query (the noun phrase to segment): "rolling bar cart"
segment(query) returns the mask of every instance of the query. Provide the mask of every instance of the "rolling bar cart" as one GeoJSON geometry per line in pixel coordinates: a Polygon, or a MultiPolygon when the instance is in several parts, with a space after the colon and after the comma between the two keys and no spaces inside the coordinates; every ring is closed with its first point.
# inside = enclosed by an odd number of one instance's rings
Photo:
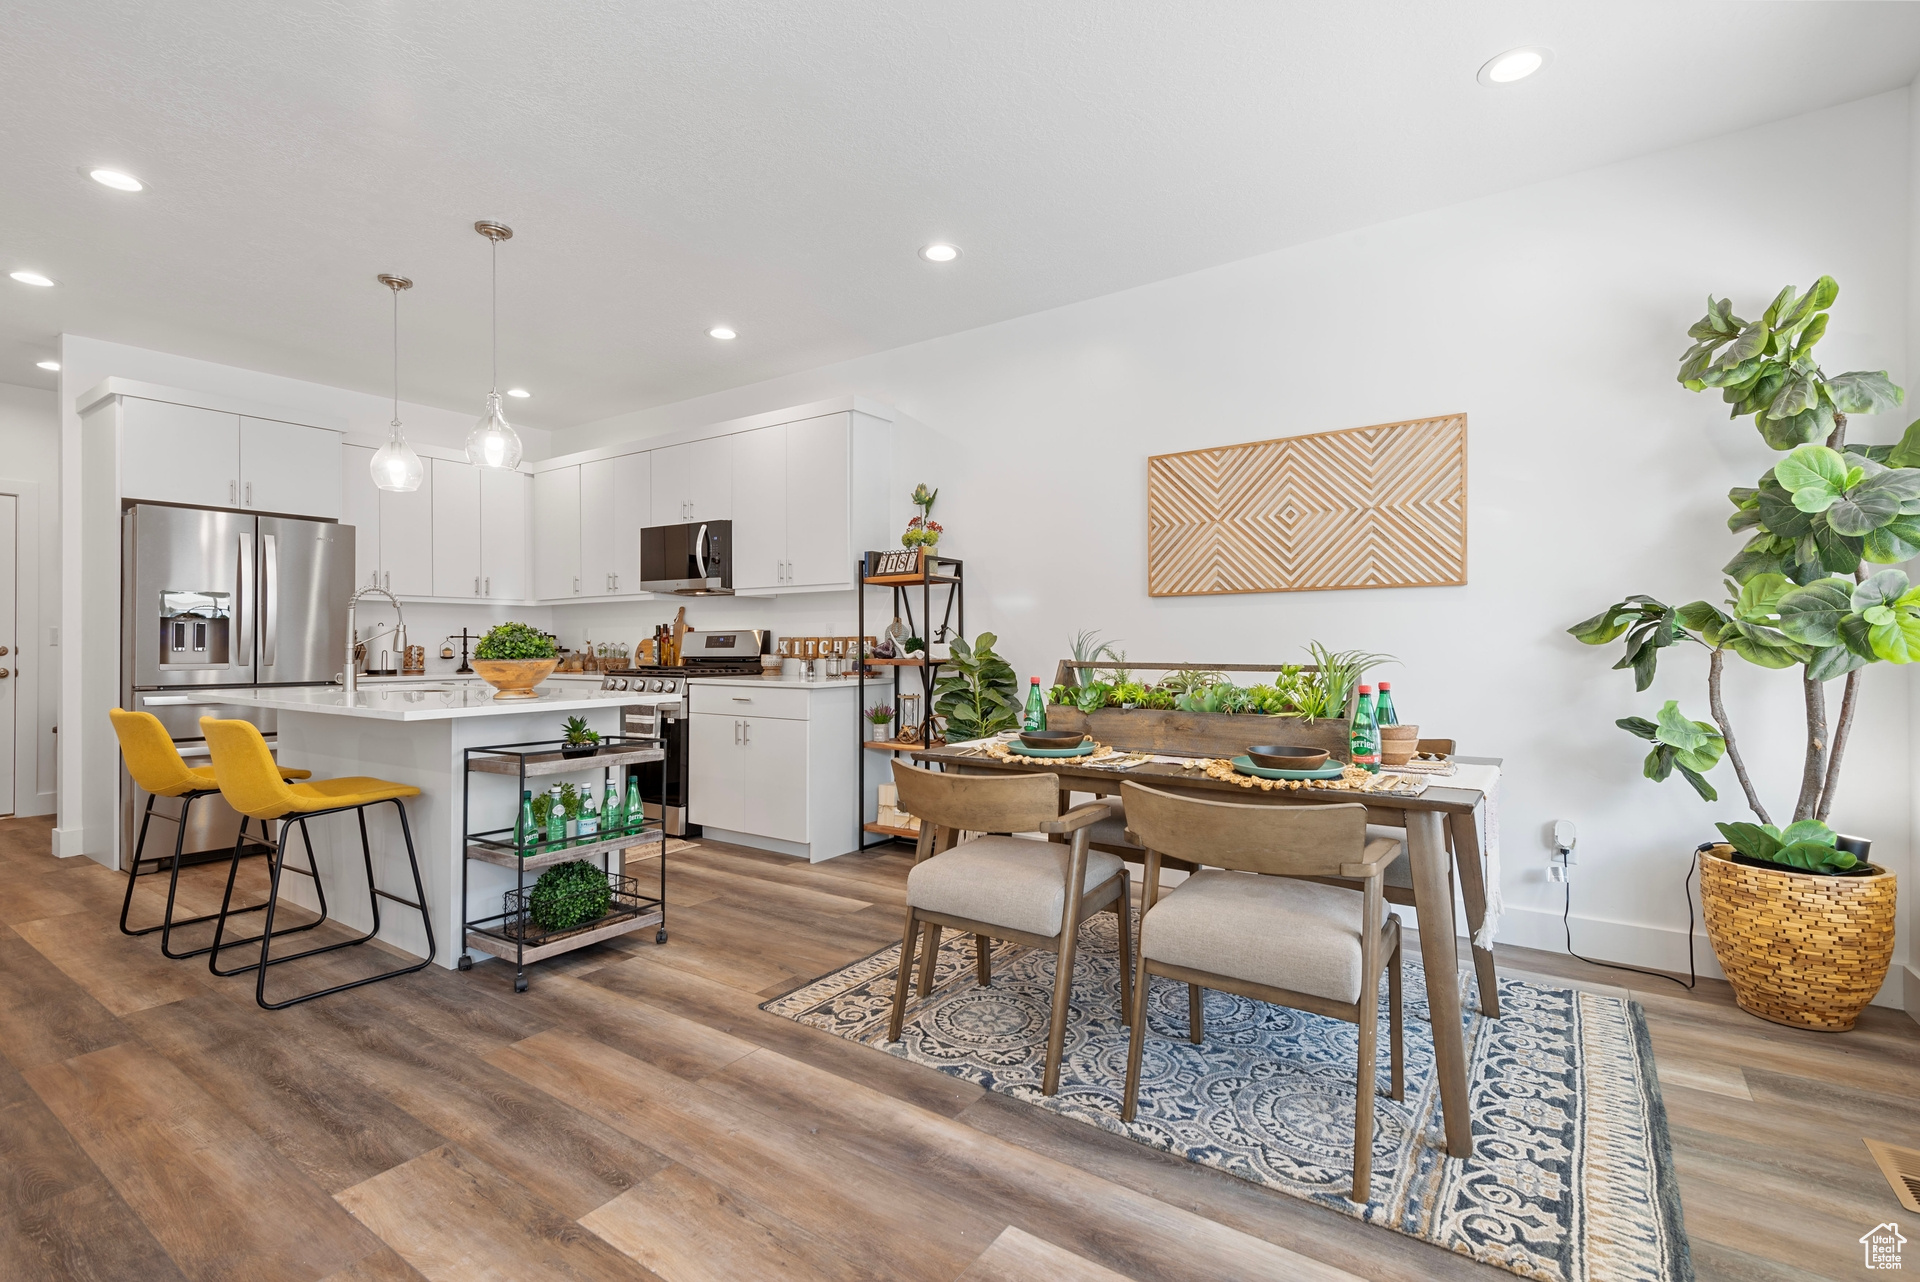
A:
{"type": "Polygon", "coordinates": [[[464,972],[472,967],[466,948],[516,962],[515,992],[527,991],[527,964],[651,926],[656,928],[655,943],[667,942],[665,833],[657,822],[611,834],[548,842],[542,833],[520,842],[517,831],[520,802],[532,778],[600,771],[607,780],[632,765],[663,760],[664,750],[653,740],[607,736],[593,754],[563,755],[561,740],[548,740],[466,749],[463,785],[463,842],[465,853],[462,869],[463,949],[457,967],[464,972]],[[528,871],[598,856],[608,879],[611,900],[606,912],[562,929],[546,930],[534,924],[528,871]],[[516,869],[516,888],[506,893],[502,912],[475,919],[468,895],[468,869],[474,860],[516,869]],[[516,777],[509,822],[504,826],[475,830],[472,778],[475,773],[516,777]],[[647,844],[658,845],[659,879],[657,896],[637,878],[625,875],[625,851],[647,844]]]}

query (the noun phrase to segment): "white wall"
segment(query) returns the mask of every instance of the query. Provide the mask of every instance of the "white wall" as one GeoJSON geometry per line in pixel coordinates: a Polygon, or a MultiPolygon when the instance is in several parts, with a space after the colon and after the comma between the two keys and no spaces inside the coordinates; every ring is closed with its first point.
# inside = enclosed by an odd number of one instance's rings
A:
{"type": "Polygon", "coordinates": [[[14,813],[22,816],[52,813],[56,798],[55,757],[59,651],[49,645],[48,627],[58,622],[60,597],[58,518],[60,438],[55,396],[45,390],[0,383],[0,492],[19,490],[16,565],[17,650],[11,659],[0,658],[0,667],[10,668],[16,697],[14,813]]]}
{"type": "MultiPolygon", "coordinates": [[[[1020,673],[1048,677],[1075,629],[1098,626],[1137,657],[1296,661],[1308,639],[1400,655],[1391,676],[1403,718],[1508,764],[1502,814],[1508,942],[1560,948],[1560,889],[1545,882],[1550,822],[1572,818],[1582,832],[1574,904],[1575,946],[1589,955],[1675,968],[1687,960],[1681,880],[1712,820],[1743,817],[1730,769],[1716,772],[1722,803],[1704,805],[1679,781],[1657,787],[1639,778],[1639,745],[1611,723],[1674,698],[1704,719],[1704,657],[1676,654],[1647,695],[1563,630],[1632,591],[1675,602],[1722,596],[1718,568],[1740,544],[1724,527],[1727,488],[1752,482],[1775,460],[1749,425],[1730,425],[1717,397],[1689,395],[1672,377],[1709,290],[1758,312],[1781,286],[1832,273],[1844,287],[1822,353],[1829,369],[1886,368],[1913,382],[1920,352],[1909,353],[1909,103],[1905,90],[1006,323],[556,433],[560,453],[854,392],[894,405],[928,427],[946,549],[968,561],[970,631],[995,630],[1020,673]],[[1470,570],[1466,587],[1151,600],[1145,593],[1145,457],[1155,453],[1464,411],[1470,416],[1470,570]],[[1844,192],[1812,204],[1780,187],[1781,157],[1817,157],[1820,172],[1847,174],[1844,192]]],[[[1870,671],[1834,818],[1841,829],[1872,836],[1877,860],[1910,877],[1908,674],[1882,664],[1870,671]]],[[[1801,737],[1796,680],[1738,665],[1728,679],[1730,709],[1770,805],[1790,811],[1801,737]]],[[[851,619],[851,598],[696,605],[689,615],[803,631],[817,619],[851,619]]],[[[637,634],[671,608],[557,609],[563,630],[595,617],[637,634]]],[[[1901,422],[1857,421],[1853,440],[1894,440],[1901,422]]]]}
{"type": "MultiPolygon", "coordinates": [[[[1908,414],[1920,413],[1920,78],[1908,90],[1907,172],[1908,176],[1908,304],[1907,327],[1908,414]]],[[[1905,971],[1905,1010],[1920,1019],[1920,949],[1909,943],[1905,971]]],[[[1909,714],[1914,758],[1920,761],[1920,679],[1909,683],[1909,714]]],[[[1920,900],[1909,881],[1906,899],[1908,906],[1907,940],[1920,939],[1920,900]]],[[[1911,788],[1911,773],[1906,781],[1913,808],[1913,831],[1920,835],[1920,789],[1911,788]]]]}
{"type": "MultiPolygon", "coordinates": [[[[62,576],[69,579],[80,572],[80,422],[75,401],[107,377],[120,377],[177,388],[244,398],[285,409],[296,421],[308,414],[353,433],[384,437],[394,413],[390,398],[74,335],[61,336],[58,402],[62,576]]],[[[60,793],[53,849],[60,855],[85,853],[111,859],[111,833],[87,833],[81,820],[80,793],[87,784],[81,765],[81,746],[88,732],[109,733],[109,727],[81,725],[81,687],[77,649],[68,646],[60,681],[60,716],[69,729],[59,737],[59,769],[71,785],[60,793]]],[[[400,410],[405,432],[413,442],[461,448],[480,410],[447,410],[401,402],[400,410]]],[[[528,459],[547,457],[550,441],[546,430],[519,427],[528,459]]],[[[80,594],[67,592],[58,622],[66,634],[79,635],[80,594]]],[[[485,612],[471,611],[465,617],[477,619],[485,612]]]]}

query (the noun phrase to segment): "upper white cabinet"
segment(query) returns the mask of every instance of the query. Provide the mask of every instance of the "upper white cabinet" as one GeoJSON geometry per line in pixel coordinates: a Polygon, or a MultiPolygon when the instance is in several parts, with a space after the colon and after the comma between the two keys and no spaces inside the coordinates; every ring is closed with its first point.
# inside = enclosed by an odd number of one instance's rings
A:
{"type": "Polygon", "coordinates": [[[342,514],[342,441],[339,432],[136,397],[124,399],[120,460],[122,498],[336,519],[342,514]]]}
{"type": "Polygon", "coordinates": [[[580,588],[583,595],[610,595],[615,591],[613,562],[615,553],[614,516],[616,501],[616,482],[614,459],[600,459],[581,464],[579,468],[579,492],[580,588]]]}
{"type": "Polygon", "coordinates": [[[491,599],[524,600],[531,596],[528,568],[529,550],[529,513],[532,478],[523,472],[491,468],[480,468],[480,524],[479,539],[483,596],[491,599]]]}
{"type": "MultiPolygon", "coordinates": [[[[434,594],[433,506],[435,473],[430,463],[424,473],[420,488],[411,492],[378,491],[381,528],[381,587],[398,596],[430,596],[434,594]]],[[[361,476],[365,483],[372,484],[371,477],[363,469],[361,476]]]]}
{"type": "Polygon", "coordinates": [[[614,592],[618,595],[641,595],[640,543],[642,530],[653,523],[651,512],[651,453],[639,452],[615,457],[614,462],[613,546],[612,565],[614,592]]]}
{"type": "Polygon", "coordinates": [[[440,597],[482,597],[480,470],[465,462],[434,458],[426,461],[432,475],[431,538],[433,549],[431,569],[432,595],[440,597]]]}
{"type": "Polygon", "coordinates": [[[239,507],[240,415],[130,397],[123,400],[120,461],[122,497],[212,507],[239,507]]]}
{"type": "Polygon", "coordinates": [[[242,416],[239,421],[239,458],[240,504],[244,509],[338,520],[341,516],[343,447],[340,433],[276,421],[242,416]]]}
{"type": "Polygon", "coordinates": [[[380,500],[381,492],[372,482],[370,471],[374,448],[348,445],[343,447],[343,493],[341,523],[355,527],[356,587],[381,587],[381,550],[382,546],[380,500]]]}
{"type": "Polygon", "coordinates": [[[728,436],[716,436],[651,451],[651,523],[660,525],[730,519],[735,511],[733,487],[733,451],[728,436]]]}
{"type": "Polygon", "coordinates": [[[736,511],[733,526],[736,592],[768,592],[851,589],[855,578],[855,562],[864,550],[889,546],[886,510],[890,452],[885,426],[867,415],[855,412],[830,414],[733,434],[736,511]]]}
{"type": "Polygon", "coordinates": [[[570,599],[580,593],[581,583],[580,465],[569,465],[535,473],[533,481],[533,596],[542,600],[570,599]]]}

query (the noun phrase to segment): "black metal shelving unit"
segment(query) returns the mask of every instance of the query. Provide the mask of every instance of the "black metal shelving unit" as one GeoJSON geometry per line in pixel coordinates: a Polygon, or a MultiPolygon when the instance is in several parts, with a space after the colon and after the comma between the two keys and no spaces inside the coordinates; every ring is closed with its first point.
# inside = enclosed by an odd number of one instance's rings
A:
{"type": "Polygon", "coordinates": [[[891,589],[891,618],[903,618],[910,635],[922,637],[925,647],[919,656],[884,659],[863,658],[858,668],[857,731],[857,849],[866,850],[898,840],[914,841],[917,832],[865,820],[865,774],[869,752],[885,753],[889,762],[896,752],[918,751],[926,746],[924,739],[910,742],[869,740],[865,713],[868,684],[882,685],[881,677],[868,678],[869,669],[884,668],[888,674],[883,688],[890,688],[893,707],[899,708],[903,673],[918,674],[924,726],[933,724],[933,692],[940,660],[933,659],[930,652],[935,642],[946,643],[955,635],[964,636],[964,562],[923,550],[918,572],[910,575],[872,575],[867,572],[880,554],[868,551],[856,566],[862,586],[858,594],[858,635],[867,636],[866,589],[880,587],[891,589]],[[936,587],[946,588],[940,622],[933,624],[936,587]],[[916,588],[921,598],[918,624],[915,617],[912,597],[916,588]]]}
{"type": "Polygon", "coordinates": [[[465,853],[462,868],[463,946],[458,969],[471,970],[468,948],[516,962],[515,992],[525,992],[527,964],[650,926],[656,927],[656,944],[667,942],[665,832],[656,822],[610,835],[554,842],[518,840],[518,807],[530,779],[600,770],[609,782],[615,770],[664,759],[664,751],[651,740],[608,736],[593,755],[567,756],[560,751],[564,740],[545,740],[465,749],[463,784],[463,842],[465,853]],[[547,931],[534,924],[530,909],[527,871],[599,856],[609,881],[611,904],[606,913],[563,930],[547,931]],[[476,773],[518,777],[512,800],[514,818],[506,827],[474,829],[472,776],[476,773]],[[516,888],[506,894],[501,913],[475,918],[469,899],[467,870],[474,859],[516,870],[516,888]],[[657,842],[659,869],[658,895],[643,891],[641,879],[625,875],[625,850],[657,842]]]}

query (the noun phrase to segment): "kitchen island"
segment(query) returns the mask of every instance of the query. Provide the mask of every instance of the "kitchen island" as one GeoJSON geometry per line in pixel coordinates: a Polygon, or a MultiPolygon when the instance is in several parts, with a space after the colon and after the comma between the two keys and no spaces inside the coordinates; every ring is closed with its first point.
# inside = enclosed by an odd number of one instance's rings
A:
{"type": "MultiPolygon", "coordinates": [[[[517,778],[465,770],[467,749],[559,739],[568,716],[579,716],[604,737],[620,733],[621,693],[565,690],[544,684],[539,699],[495,700],[491,687],[423,681],[363,687],[351,696],[340,686],[223,691],[222,703],[277,713],[279,761],[313,771],[315,778],[362,775],[411,784],[422,794],[406,803],[434,935],[436,964],[452,969],[462,956],[463,905],[459,902],[464,870],[472,917],[500,914],[503,895],[517,884],[514,869],[475,860],[465,869],[463,806],[469,788],[475,828],[512,827],[518,812],[517,778]]],[[[347,926],[364,931],[372,922],[354,817],[336,814],[311,824],[315,858],[326,889],[329,915],[347,926]]],[[[388,806],[366,812],[377,885],[406,897],[411,889],[398,815],[388,806]]],[[[387,905],[380,914],[379,939],[417,956],[427,956],[429,944],[417,913],[387,905]]],[[[282,878],[281,898],[313,910],[318,906],[308,879],[295,875],[282,878]]],[[[604,768],[585,758],[577,772],[540,777],[538,788],[566,779],[600,788],[604,768]]],[[[305,852],[297,841],[288,853],[288,868],[301,868],[305,852]]]]}

